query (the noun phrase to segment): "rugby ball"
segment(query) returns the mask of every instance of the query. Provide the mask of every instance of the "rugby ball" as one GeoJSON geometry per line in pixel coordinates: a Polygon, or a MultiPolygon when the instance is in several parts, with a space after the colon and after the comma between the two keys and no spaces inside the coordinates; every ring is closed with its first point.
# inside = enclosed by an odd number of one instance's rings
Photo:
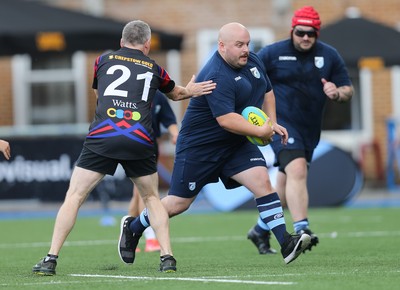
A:
{"type": "MultiPolygon", "coordinates": [[[[262,110],[256,107],[252,106],[247,106],[242,112],[242,116],[252,124],[258,126],[262,126],[266,121],[268,117],[262,110]]],[[[249,141],[254,144],[258,146],[265,146],[271,143],[267,141],[257,137],[250,136],[246,136],[249,141]]]]}

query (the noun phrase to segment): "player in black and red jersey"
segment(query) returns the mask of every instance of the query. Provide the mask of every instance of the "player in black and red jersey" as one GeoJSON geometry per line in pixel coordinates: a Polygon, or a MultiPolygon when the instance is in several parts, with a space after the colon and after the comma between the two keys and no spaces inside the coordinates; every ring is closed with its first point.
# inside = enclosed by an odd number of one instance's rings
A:
{"type": "MultiPolygon", "coordinates": [[[[157,89],[164,93],[171,99],[176,101],[210,93],[217,85],[211,81],[194,83],[194,75],[186,87],[178,86],[170,78],[167,72],[154,61],[148,57],[151,41],[151,30],[148,24],[139,20],[129,22],[124,28],[120,44],[122,49],[102,55],[96,59],[94,75],[93,88],[97,97],[97,105],[94,119],[91,125],[82,150],[72,174],[69,188],[66,194],[65,200],[58,212],[55,223],[51,245],[48,255],[39,261],[33,268],[33,272],[40,275],[54,275],[59,252],[75,223],[79,209],[95,186],[101,181],[106,174],[113,175],[119,163],[123,166],[126,174],[138,188],[150,216],[150,222],[155,232],[160,245],[160,271],[171,272],[177,270],[170,243],[168,215],[160,201],[158,191],[158,180],[151,112],[151,104],[157,89]]],[[[132,232],[125,225],[128,218],[124,217],[121,223],[121,234],[124,238],[119,241],[118,251],[123,262],[131,265],[134,261],[134,254],[135,248],[131,247],[132,232]]]]}

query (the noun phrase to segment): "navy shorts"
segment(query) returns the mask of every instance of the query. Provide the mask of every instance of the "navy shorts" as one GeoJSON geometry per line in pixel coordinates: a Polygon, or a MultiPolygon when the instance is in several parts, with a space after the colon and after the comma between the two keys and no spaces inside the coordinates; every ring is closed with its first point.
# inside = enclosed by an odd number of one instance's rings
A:
{"type": "Polygon", "coordinates": [[[222,158],[218,161],[199,161],[198,159],[192,158],[184,152],[177,155],[175,159],[171,182],[170,189],[168,194],[186,198],[195,197],[206,184],[218,182],[219,177],[227,189],[231,189],[241,186],[240,184],[230,178],[231,176],[253,167],[260,166],[266,167],[266,162],[263,155],[256,145],[254,145],[249,142],[244,142],[242,146],[238,148],[235,152],[226,158],[222,158]]]}
{"type": "Polygon", "coordinates": [[[305,158],[307,162],[308,167],[312,159],[313,151],[299,150],[294,149],[292,150],[281,150],[278,155],[275,166],[278,166],[279,170],[280,171],[284,173],[285,173],[285,167],[292,161],[297,158],[305,158]]]}
{"type": "Polygon", "coordinates": [[[306,149],[310,146],[308,145],[307,147],[305,138],[300,134],[293,128],[288,129],[289,126],[286,127],[289,133],[289,138],[287,144],[282,144],[281,141],[280,136],[274,135],[273,140],[271,143],[271,148],[273,149],[275,156],[275,161],[274,166],[278,167],[281,172],[285,173],[285,167],[293,160],[297,158],[305,158],[308,164],[312,161],[313,150],[306,149]]]}
{"type": "Polygon", "coordinates": [[[114,159],[99,155],[88,149],[84,146],[78,159],[76,163],[76,166],[89,170],[104,174],[113,175],[114,174],[119,163],[124,169],[127,177],[138,177],[143,176],[150,175],[157,172],[157,168],[156,155],[150,157],[145,159],[135,160],[122,160],[114,159]]]}

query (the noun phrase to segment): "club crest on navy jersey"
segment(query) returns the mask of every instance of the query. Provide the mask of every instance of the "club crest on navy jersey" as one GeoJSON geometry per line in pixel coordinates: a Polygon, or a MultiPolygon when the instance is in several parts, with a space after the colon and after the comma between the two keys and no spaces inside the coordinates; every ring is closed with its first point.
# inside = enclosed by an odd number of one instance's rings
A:
{"type": "Polygon", "coordinates": [[[254,77],[256,77],[258,79],[260,78],[260,74],[257,68],[258,67],[254,67],[250,69],[250,70],[254,77]]]}
{"type": "Polygon", "coordinates": [[[320,69],[321,68],[324,66],[324,58],[322,57],[317,57],[317,55],[314,59],[314,63],[316,67],[320,69]]]}
{"type": "Polygon", "coordinates": [[[196,182],[189,182],[189,188],[192,192],[196,187],[196,182]]]}

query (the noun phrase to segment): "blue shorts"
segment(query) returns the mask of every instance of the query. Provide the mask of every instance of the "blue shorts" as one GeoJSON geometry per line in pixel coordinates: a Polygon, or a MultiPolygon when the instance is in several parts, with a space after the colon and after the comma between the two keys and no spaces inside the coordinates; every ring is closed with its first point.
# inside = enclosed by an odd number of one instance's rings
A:
{"type": "Polygon", "coordinates": [[[243,145],[236,150],[229,156],[221,158],[217,161],[200,161],[193,158],[183,152],[178,154],[175,159],[171,182],[170,189],[168,194],[186,198],[195,197],[206,184],[218,182],[219,177],[227,189],[235,188],[241,186],[240,184],[230,178],[231,176],[253,167],[260,166],[266,167],[266,162],[263,155],[256,145],[254,145],[249,142],[244,142],[243,145]]]}
{"type": "Polygon", "coordinates": [[[319,141],[319,136],[309,136],[305,131],[286,123],[282,124],[287,130],[289,136],[287,144],[281,144],[281,138],[277,133],[273,137],[273,141],[271,142],[271,146],[276,156],[278,156],[281,150],[296,150],[309,151],[313,151],[317,145],[319,141]]]}
{"type": "Polygon", "coordinates": [[[138,160],[120,160],[108,158],[91,151],[84,146],[78,159],[76,163],[76,166],[89,170],[103,174],[114,175],[114,174],[119,163],[124,169],[127,177],[137,177],[149,175],[157,172],[156,154],[149,158],[138,160]]]}

